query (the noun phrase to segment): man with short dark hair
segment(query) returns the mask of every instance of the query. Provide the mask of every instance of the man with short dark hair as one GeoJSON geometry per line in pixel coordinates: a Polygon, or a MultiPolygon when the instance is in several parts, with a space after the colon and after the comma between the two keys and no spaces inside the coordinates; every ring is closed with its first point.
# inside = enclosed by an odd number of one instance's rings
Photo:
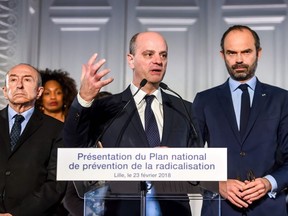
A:
{"type": "Polygon", "coordinates": [[[197,94],[193,103],[203,139],[207,141],[208,147],[225,147],[228,151],[228,181],[218,183],[220,195],[227,200],[222,201],[219,207],[219,199],[203,201],[202,215],[212,216],[217,215],[234,216],[246,215],[253,216],[283,216],[287,215],[284,190],[288,185],[288,92],[283,89],[260,82],[255,76],[258,60],[261,56],[262,51],[259,38],[256,32],[246,26],[237,25],[229,28],[223,35],[221,42],[221,54],[225,62],[230,78],[223,84],[197,94]]]}

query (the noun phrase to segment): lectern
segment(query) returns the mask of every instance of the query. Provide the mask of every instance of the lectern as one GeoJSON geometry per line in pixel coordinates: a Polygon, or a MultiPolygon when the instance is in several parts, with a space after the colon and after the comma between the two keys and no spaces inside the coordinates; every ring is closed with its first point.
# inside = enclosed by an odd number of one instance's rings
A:
{"type": "Polygon", "coordinates": [[[84,200],[84,216],[103,216],[104,213],[113,210],[130,210],[141,216],[152,216],[148,210],[154,209],[149,204],[163,206],[184,206],[188,205],[191,200],[212,200],[219,202],[219,216],[221,215],[218,182],[227,180],[227,149],[223,148],[59,148],[57,162],[57,180],[62,181],[73,181],[79,197],[84,200]],[[131,202],[134,205],[126,205],[131,202]]]}
{"type": "MultiPolygon", "coordinates": [[[[194,200],[204,200],[217,199],[219,203],[219,216],[221,215],[220,203],[221,199],[218,195],[218,182],[190,182],[184,181],[158,182],[147,182],[143,181],[139,182],[129,182],[109,181],[107,182],[91,182],[94,186],[90,185],[90,190],[86,192],[81,190],[85,188],[80,186],[84,182],[74,182],[79,196],[84,202],[84,216],[103,216],[108,207],[110,206],[105,204],[107,203],[131,201],[139,203],[139,216],[149,216],[149,202],[178,201],[188,202],[194,200]],[[149,193],[153,188],[153,193],[149,195],[149,193]]],[[[86,187],[88,182],[86,182],[86,187]]]]}

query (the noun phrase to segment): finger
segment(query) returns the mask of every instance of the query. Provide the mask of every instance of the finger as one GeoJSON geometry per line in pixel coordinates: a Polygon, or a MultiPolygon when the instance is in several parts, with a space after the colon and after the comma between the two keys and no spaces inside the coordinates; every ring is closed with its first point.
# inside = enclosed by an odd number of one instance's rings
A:
{"type": "Polygon", "coordinates": [[[80,81],[82,82],[85,76],[87,69],[86,71],[86,66],[84,65],[82,65],[82,71],[80,81]]]}
{"type": "Polygon", "coordinates": [[[241,195],[242,199],[247,200],[251,199],[250,198],[255,196],[256,193],[258,197],[258,191],[261,189],[263,189],[263,186],[262,188],[260,183],[260,185],[256,182],[251,182],[249,183],[243,188],[245,190],[243,190],[241,195]]]}
{"type": "Polygon", "coordinates": [[[107,85],[113,81],[115,79],[111,78],[106,78],[108,79],[100,80],[99,82],[100,88],[101,88],[107,85]]]}
{"type": "Polygon", "coordinates": [[[251,188],[247,189],[242,192],[241,191],[241,196],[244,200],[244,197],[247,197],[254,193],[258,191],[254,186],[253,188],[251,188]]]}
{"type": "Polygon", "coordinates": [[[262,194],[260,195],[259,195],[248,200],[246,201],[250,204],[251,204],[255,201],[261,199],[259,198],[263,197],[263,194],[262,194]]]}
{"type": "Polygon", "coordinates": [[[245,185],[243,187],[243,191],[247,190],[256,186],[257,185],[256,181],[251,181],[253,182],[247,181],[245,181],[245,185]]]}
{"type": "Polygon", "coordinates": [[[106,59],[100,59],[100,60],[95,63],[96,64],[91,65],[92,70],[96,71],[99,70],[100,67],[103,66],[103,65],[106,61],[106,59]]]}
{"type": "Polygon", "coordinates": [[[100,60],[93,65],[92,65],[90,69],[91,71],[91,76],[93,76],[97,75],[98,72],[97,71],[106,63],[106,59],[102,59],[100,60]]]}
{"type": "Polygon", "coordinates": [[[95,68],[97,69],[93,68],[93,67],[98,55],[97,53],[96,53],[92,55],[88,61],[86,65],[86,73],[89,73],[90,76],[94,76],[99,68],[95,68]]]}
{"type": "Polygon", "coordinates": [[[94,76],[96,80],[100,80],[101,79],[109,73],[110,73],[111,70],[109,69],[105,69],[99,72],[96,72],[98,73],[94,76]]]}
{"type": "Polygon", "coordinates": [[[230,196],[229,195],[228,199],[231,203],[240,208],[244,208],[243,207],[247,208],[248,206],[248,204],[244,201],[239,198],[236,194],[234,194],[230,196]]]}
{"type": "Polygon", "coordinates": [[[252,202],[259,199],[265,195],[265,190],[261,189],[262,190],[259,190],[251,194],[244,197],[243,196],[243,200],[245,200],[249,203],[253,203],[252,202]]]}
{"type": "Polygon", "coordinates": [[[245,183],[238,180],[235,180],[234,182],[234,186],[237,187],[238,190],[242,191],[245,186],[245,183]]]}
{"type": "Polygon", "coordinates": [[[90,58],[87,63],[87,65],[91,66],[91,64],[92,66],[95,61],[98,55],[97,53],[94,53],[90,58]]]}
{"type": "Polygon", "coordinates": [[[244,183],[242,182],[236,182],[236,184],[234,184],[234,186],[232,190],[235,195],[240,198],[242,198],[242,195],[244,183]]]}

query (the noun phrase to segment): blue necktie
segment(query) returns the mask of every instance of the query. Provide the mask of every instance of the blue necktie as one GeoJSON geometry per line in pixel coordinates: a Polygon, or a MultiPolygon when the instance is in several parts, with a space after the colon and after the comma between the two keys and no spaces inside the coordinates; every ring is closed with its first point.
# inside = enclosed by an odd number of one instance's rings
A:
{"type": "Polygon", "coordinates": [[[242,90],[241,103],[240,123],[240,135],[242,139],[246,131],[247,125],[249,119],[250,111],[250,98],[248,90],[248,85],[246,84],[240,84],[238,88],[242,90]]]}
{"type": "Polygon", "coordinates": [[[146,95],[145,98],[146,103],[145,114],[145,130],[150,147],[155,147],[160,145],[160,137],[158,128],[155,116],[152,110],[151,105],[155,96],[153,95],[146,95]]]}
{"type": "Polygon", "coordinates": [[[12,127],[10,135],[11,143],[11,149],[13,152],[14,147],[15,147],[20,136],[21,130],[21,124],[24,120],[25,118],[21,115],[16,114],[14,117],[15,119],[14,123],[12,127]]]}

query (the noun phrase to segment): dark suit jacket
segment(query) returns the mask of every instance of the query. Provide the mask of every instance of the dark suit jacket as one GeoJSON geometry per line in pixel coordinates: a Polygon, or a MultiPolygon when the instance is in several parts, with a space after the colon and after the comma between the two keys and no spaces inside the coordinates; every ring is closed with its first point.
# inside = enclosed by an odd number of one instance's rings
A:
{"type": "MultiPolygon", "coordinates": [[[[248,215],[262,216],[267,215],[286,215],[286,205],[283,190],[288,185],[288,162],[287,158],[288,154],[288,91],[262,83],[257,80],[253,101],[245,138],[241,141],[238,129],[230,91],[228,81],[221,85],[197,94],[193,103],[195,114],[199,121],[200,129],[203,136],[203,140],[207,141],[209,147],[227,147],[228,151],[228,179],[236,179],[247,180],[247,171],[252,170],[256,177],[263,177],[266,175],[272,175],[277,182],[278,187],[276,199],[270,199],[267,195],[252,205],[248,210],[248,215]]],[[[233,206],[227,201],[222,201],[222,215],[240,215],[241,210],[233,206]]],[[[213,205],[215,212],[218,207],[218,201],[204,204],[204,215],[219,215],[211,213],[212,209],[209,205],[213,205]]]]}
{"type": "Polygon", "coordinates": [[[66,184],[65,182],[56,182],[56,167],[57,147],[63,146],[62,138],[59,136],[63,127],[61,122],[43,114],[35,109],[18,142],[13,152],[10,149],[10,143],[8,119],[7,107],[0,111],[0,200],[0,213],[10,213],[14,216],[33,216],[52,215],[61,201],[64,195],[66,184]]]}
{"type": "MultiPolygon", "coordinates": [[[[64,144],[70,147],[85,147],[93,145],[98,137],[102,132],[107,124],[124,106],[132,97],[129,86],[124,92],[97,100],[95,100],[91,108],[82,108],[75,99],[69,111],[69,115],[65,122],[64,131],[64,144]]],[[[107,147],[149,147],[145,132],[140,119],[134,100],[132,100],[129,104],[113,122],[108,129],[103,135],[101,140],[104,148],[107,147]]],[[[197,144],[191,137],[191,130],[188,118],[180,99],[162,92],[164,120],[163,132],[161,145],[171,147],[191,147],[197,144]]],[[[134,210],[133,205],[128,205],[123,208],[120,206],[106,209],[109,211],[114,210],[113,213],[110,212],[105,215],[135,215],[139,216],[139,204],[134,210]]],[[[175,203],[166,208],[175,209],[163,215],[174,215],[178,211],[178,215],[191,215],[190,210],[186,211],[189,207],[187,202],[184,203],[186,210],[181,213],[181,208],[177,208],[175,203]]],[[[192,108],[192,104],[184,101],[191,115],[192,108]]]]}

